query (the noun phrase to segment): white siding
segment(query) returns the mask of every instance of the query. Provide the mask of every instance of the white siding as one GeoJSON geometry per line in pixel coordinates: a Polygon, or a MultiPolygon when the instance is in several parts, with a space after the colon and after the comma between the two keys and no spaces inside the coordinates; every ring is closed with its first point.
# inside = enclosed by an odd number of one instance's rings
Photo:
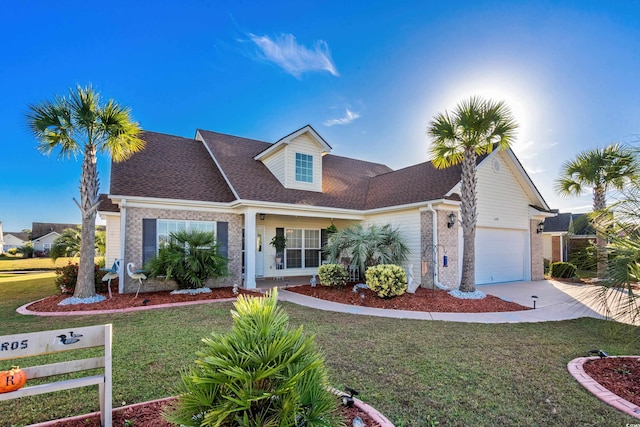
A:
{"type": "Polygon", "coordinates": [[[528,230],[529,226],[528,211],[531,203],[524,189],[518,181],[514,172],[510,167],[511,161],[505,161],[505,153],[499,153],[488,161],[483,163],[477,172],[477,189],[478,227],[508,228],[528,230]],[[493,161],[498,161],[500,165],[499,171],[494,170],[493,161]]]}
{"type": "Polygon", "coordinates": [[[121,255],[121,247],[120,242],[121,234],[120,215],[109,215],[105,216],[106,222],[106,237],[105,260],[105,264],[108,268],[113,264],[114,260],[119,259],[121,255]]]}
{"type": "Polygon", "coordinates": [[[285,185],[285,179],[286,181],[285,172],[285,149],[279,150],[275,153],[262,161],[265,165],[278,180],[281,184],[285,185]]]}
{"type": "Polygon", "coordinates": [[[304,134],[292,140],[285,150],[286,154],[286,172],[285,187],[295,189],[322,192],[322,147],[312,138],[308,134],[304,134]],[[295,178],[296,167],[295,162],[296,153],[299,153],[313,156],[313,183],[305,183],[296,181],[295,178]]]}
{"type": "Polygon", "coordinates": [[[543,244],[543,258],[548,259],[550,260],[552,255],[552,236],[549,234],[543,234],[542,238],[543,244]]]}
{"type": "Polygon", "coordinates": [[[407,268],[412,263],[415,277],[419,277],[421,261],[421,254],[422,250],[421,245],[420,216],[419,209],[411,209],[386,213],[371,215],[367,216],[363,224],[366,228],[369,224],[382,225],[391,224],[392,227],[398,228],[404,238],[406,243],[410,250],[409,259],[403,267],[407,268]]]}

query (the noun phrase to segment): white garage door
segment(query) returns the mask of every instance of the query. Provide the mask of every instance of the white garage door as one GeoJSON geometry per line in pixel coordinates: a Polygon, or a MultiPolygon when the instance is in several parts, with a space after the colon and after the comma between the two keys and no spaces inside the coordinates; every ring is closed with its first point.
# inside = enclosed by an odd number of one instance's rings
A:
{"type": "Polygon", "coordinates": [[[476,284],[485,284],[524,280],[525,244],[525,231],[519,230],[488,228],[478,227],[476,231],[476,284]]]}

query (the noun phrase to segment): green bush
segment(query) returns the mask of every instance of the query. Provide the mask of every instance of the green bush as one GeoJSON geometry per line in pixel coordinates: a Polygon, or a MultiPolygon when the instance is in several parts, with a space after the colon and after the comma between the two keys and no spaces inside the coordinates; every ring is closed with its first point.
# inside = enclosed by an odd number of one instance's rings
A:
{"type": "Polygon", "coordinates": [[[369,267],[366,272],[366,283],[371,290],[377,293],[380,298],[388,298],[401,295],[405,293],[407,289],[407,279],[406,274],[403,268],[399,266],[391,264],[380,264],[380,265],[369,267]]]}
{"type": "Polygon", "coordinates": [[[148,262],[145,267],[151,277],[165,276],[166,280],[174,279],[178,285],[180,289],[194,289],[203,287],[208,278],[216,278],[225,276],[227,272],[227,259],[221,255],[212,233],[199,231],[186,231],[182,230],[170,234],[169,243],[160,249],[157,256],[148,262]]]}
{"type": "Polygon", "coordinates": [[[549,275],[554,278],[572,278],[576,276],[577,269],[575,265],[570,263],[562,262],[556,262],[550,264],[549,275]]]}
{"type": "Polygon", "coordinates": [[[318,276],[322,285],[332,287],[341,287],[346,285],[349,275],[347,269],[341,264],[327,264],[321,265],[318,269],[318,276]]]}
{"type": "Polygon", "coordinates": [[[32,258],[34,254],[34,248],[32,243],[31,242],[27,242],[17,250],[17,252],[22,254],[23,258],[32,258]]]}
{"type": "Polygon", "coordinates": [[[263,297],[239,296],[232,313],[234,324],[230,333],[221,334],[213,333],[211,338],[202,339],[205,349],[197,353],[198,358],[192,366],[181,374],[182,381],[178,387],[179,396],[176,406],[164,413],[164,417],[171,422],[186,426],[289,426],[326,427],[343,425],[337,415],[337,398],[327,391],[327,376],[323,358],[314,341],[314,336],[306,337],[303,333],[303,326],[293,330],[288,327],[288,317],[277,305],[277,288],[263,297]]]}
{"type": "MultiPolygon", "coordinates": [[[[58,268],[55,271],[57,276],[55,279],[55,284],[62,293],[73,294],[76,286],[79,266],[78,263],[73,263],[69,262],[66,266],[58,268]]],[[[106,272],[101,270],[99,265],[95,264],[95,288],[96,292],[107,292],[107,282],[103,282],[102,279],[106,272]]]]}

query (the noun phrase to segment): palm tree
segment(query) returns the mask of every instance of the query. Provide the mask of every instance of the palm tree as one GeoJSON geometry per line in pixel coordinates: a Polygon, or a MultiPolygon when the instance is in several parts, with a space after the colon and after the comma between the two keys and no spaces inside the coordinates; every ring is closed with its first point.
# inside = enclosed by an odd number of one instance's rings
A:
{"type": "Polygon", "coordinates": [[[59,157],[65,158],[75,157],[79,154],[83,156],[80,184],[80,202],[74,199],[82,214],[82,231],[78,280],[73,297],[86,299],[95,296],[94,277],[95,220],[99,203],[98,199],[99,183],[97,168],[97,153],[106,154],[117,162],[125,160],[144,148],[144,141],[138,137],[142,131],[138,124],[131,119],[129,108],[121,106],[111,99],[104,104],[100,103],[100,95],[91,86],[83,87],[78,86],[75,90],[71,89],[68,97],[57,97],[52,101],[46,101],[38,105],[30,105],[27,115],[27,123],[39,143],[38,148],[43,154],[49,154],[55,149],[59,149],[59,157]]]}
{"type": "MultiPolygon", "coordinates": [[[[557,179],[555,189],[558,194],[564,196],[578,196],[583,194],[587,189],[591,188],[593,193],[593,216],[594,228],[599,229],[597,223],[605,213],[606,205],[606,193],[611,189],[622,190],[627,183],[638,178],[640,170],[635,154],[630,148],[620,144],[612,144],[602,149],[598,148],[584,151],[578,154],[575,159],[566,162],[562,168],[561,177],[557,179]]],[[[601,233],[597,233],[598,278],[603,278],[606,271],[606,240],[601,233]]]]}
{"type": "Polygon", "coordinates": [[[398,228],[394,228],[389,224],[379,226],[374,224],[365,229],[361,224],[357,224],[331,233],[324,251],[331,263],[338,263],[344,258],[349,258],[350,266],[358,268],[361,278],[363,278],[367,267],[380,264],[400,264],[406,261],[410,252],[404,238],[398,228]]]}
{"type": "MultiPolygon", "coordinates": [[[[77,227],[75,228],[68,228],[64,230],[60,236],[56,238],[49,253],[50,258],[54,261],[60,257],[74,257],[80,253],[81,243],[81,227],[77,227]]],[[[102,230],[96,230],[95,239],[95,253],[99,255],[103,255],[105,250],[106,238],[106,232],[102,230]]]]}
{"type": "Polygon", "coordinates": [[[438,114],[429,124],[428,133],[434,141],[431,147],[432,164],[439,169],[461,164],[461,218],[463,233],[463,256],[462,275],[459,290],[463,292],[475,292],[475,238],[477,217],[476,196],[476,162],[478,156],[491,153],[494,148],[501,149],[509,148],[513,139],[517,125],[509,108],[504,102],[497,102],[476,97],[472,97],[459,103],[453,111],[438,114]]]}

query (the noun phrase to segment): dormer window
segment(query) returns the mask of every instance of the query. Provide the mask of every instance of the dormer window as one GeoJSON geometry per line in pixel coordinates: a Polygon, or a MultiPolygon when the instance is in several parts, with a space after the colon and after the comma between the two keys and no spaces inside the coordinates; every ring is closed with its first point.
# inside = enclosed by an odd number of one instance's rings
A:
{"type": "Polygon", "coordinates": [[[313,183],[313,157],[314,156],[300,153],[296,153],[295,158],[295,180],[298,182],[313,183]]]}

